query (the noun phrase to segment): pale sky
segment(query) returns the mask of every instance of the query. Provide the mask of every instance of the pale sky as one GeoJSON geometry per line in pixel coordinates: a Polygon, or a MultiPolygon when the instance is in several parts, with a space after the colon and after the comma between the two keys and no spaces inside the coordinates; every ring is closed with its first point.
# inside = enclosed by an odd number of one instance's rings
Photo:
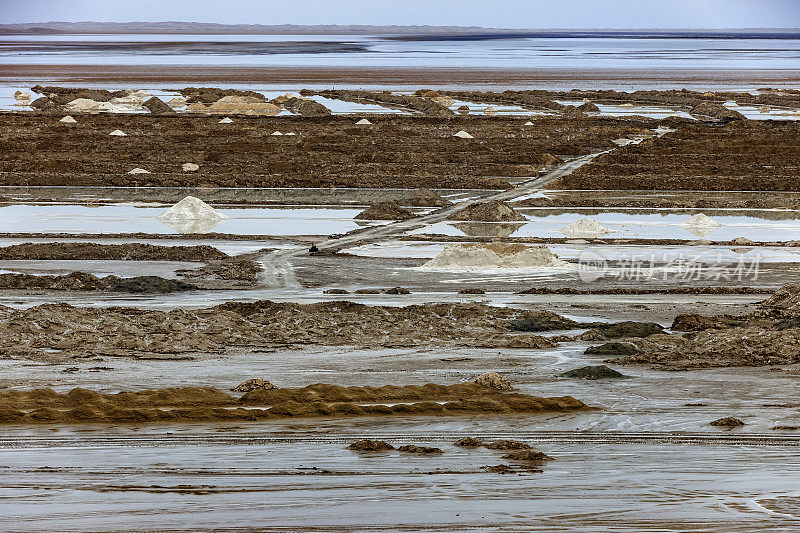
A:
{"type": "Polygon", "coordinates": [[[0,23],[16,23],[56,21],[185,21],[227,23],[283,24],[452,25],[515,28],[800,28],[800,0],[0,0],[0,23]]]}

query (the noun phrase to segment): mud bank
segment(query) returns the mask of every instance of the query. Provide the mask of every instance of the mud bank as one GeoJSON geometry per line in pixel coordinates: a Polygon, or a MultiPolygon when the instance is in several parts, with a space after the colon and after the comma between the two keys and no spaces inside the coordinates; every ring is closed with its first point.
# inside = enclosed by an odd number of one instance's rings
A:
{"type": "Polygon", "coordinates": [[[98,356],[117,356],[171,358],[189,357],[197,353],[224,353],[229,350],[262,349],[308,344],[400,347],[405,346],[457,346],[527,348],[551,348],[557,345],[553,340],[528,333],[511,331],[507,321],[526,316],[525,312],[479,304],[431,304],[394,307],[371,306],[344,301],[309,304],[258,302],[231,302],[204,309],[159,311],[120,307],[102,309],[73,307],[67,304],[46,304],[22,310],[0,307],[0,357],[21,357],[49,361],[98,356]]]}
{"type": "Polygon", "coordinates": [[[0,424],[38,424],[81,423],[249,421],[303,417],[329,417],[415,415],[458,416],[481,414],[497,415],[527,413],[566,412],[588,409],[584,403],[569,396],[545,398],[515,393],[503,393],[475,384],[366,387],[344,387],[317,383],[304,388],[249,392],[238,399],[213,388],[178,388],[105,394],[77,388],[63,395],[48,389],[0,393],[0,424]]]}
{"type": "Polygon", "coordinates": [[[653,364],[657,368],[676,370],[713,367],[786,365],[800,363],[800,286],[787,286],[777,291],[769,298],[763,301],[755,312],[739,317],[726,316],[678,315],[672,326],[673,331],[689,332],[684,334],[658,334],[627,340],[628,347],[619,351],[620,357],[608,360],[617,363],[640,363],[653,364]],[[629,350],[635,353],[622,353],[629,350]]]}
{"type": "Polygon", "coordinates": [[[143,294],[158,294],[196,290],[198,286],[176,280],[172,280],[154,276],[141,276],[129,278],[122,278],[115,276],[98,277],[85,272],[74,272],[67,275],[0,274],[0,290],[29,290],[33,289],[59,291],[104,291],[143,294]]]}
{"type": "Polygon", "coordinates": [[[735,121],[725,126],[711,127],[697,124],[686,124],[660,138],[647,139],[638,144],[626,146],[600,157],[568,176],[556,180],[549,186],[553,188],[574,189],[600,189],[715,190],[800,191],[800,184],[796,179],[795,169],[800,165],[800,154],[796,149],[797,138],[800,134],[800,124],[793,122],[749,121],[735,121]]]}
{"type": "Polygon", "coordinates": [[[118,260],[141,261],[175,261],[202,262],[227,259],[228,255],[211,246],[206,245],[186,246],[167,246],[142,243],[108,244],[61,242],[53,243],[26,243],[4,247],[0,247],[0,260],[118,260]]]}
{"type": "Polygon", "coordinates": [[[601,118],[544,119],[534,131],[523,132],[518,119],[467,117],[438,118],[416,117],[375,117],[371,128],[357,127],[349,117],[245,117],[231,124],[219,124],[217,116],[80,115],[77,125],[59,124],[57,116],[34,114],[4,114],[0,129],[0,185],[35,186],[58,185],[85,186],[218,187],[405,187],[501,189],[510,187],[508,178],[538,176],[542,155],[582,156],[597,148],[614,147],[613,140],[658,125],[652,120],[629,121],[601,118]],[[473,140],[453,139],[453,133],[466,128],[477,138],[473,140]],[[182,164],[188,161],[201,165],[198,172],[182,172],[182,164]],[[133,168],[145,168],[150,174],[126,174],[133,168]],[[272,136],[275,131],[295,131],[295,136],[272,136]],[[126,137],[108,136],[116,128],[126,132],[126,137]]]}

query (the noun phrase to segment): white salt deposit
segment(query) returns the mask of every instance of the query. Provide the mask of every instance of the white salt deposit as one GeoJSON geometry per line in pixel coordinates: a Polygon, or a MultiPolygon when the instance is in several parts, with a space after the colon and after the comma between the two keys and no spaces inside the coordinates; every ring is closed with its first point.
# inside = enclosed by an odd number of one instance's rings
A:
{"type": "Polygon", "coordinates": [[[227,117],[226,117],[217,122],[220,124],[228,124],[233,123],[233,120],[231,118],[227,117]]]}
{"type": "Polygon", "coordinates": [[[283,135],[291,136],[295,136],[297,134],[293,132],[288,132],[283,135]]]}
{"type": "Polygon", "coordinates": [[[31,94],[27,92],[23,92],[18,90],[14,92],[14,96],[15,100],[20,101],[30,101],[31,99],[31,94]]]}
{"type": "Polygon", "coordinates": [[[435,257],[422,265],[422,269],[457,271],[483,271],[517,269],[548,268],[570,268],[569,263],[561,260],[544,245],[527,246],[516,243],[493,242],[488,244],[480,243],[461,243],[449,245],[435,257]]]}
{"type": "Polygon", "coordinates": [[[275,136],[280,136],[284,135],[282,133],[278,131],[275,131],[270,135],[275,136]]]}
{"type": "Polygon", "coordinates": [[[65,109],[70,112],[98,112],[100,109],[100,102],[91,99],[83,98],[78,98],[65,104],[65,109]]]}
{"type": "Polygon", "coordinates": [[[714,228],[722,226],[722,224],[715,220],[709,217],[702,213],[690,217],[680,225],[687,227],[702,228],[714,228]]]}
{"type": "Polygon", "coordinates": [[[170,106],[178,107],[182,106],[186,104],[186,100],[184,98],[175,96],[167,102],[170,106]]]}
{"type": "Polygon", "coordinates": [[[77,120],[75,119],[71,116],[68,115],[59,120],[60,123],[72,124],[77,123],[77,120]]]}
{"type": "Polygon", "coordinates": [[[133,175],[140,174],[150,174],[150,172],[145,169],[137,167],[138,168],[134,168],[127,173],[133,175]]]}
{"type": "Polygon", "coordinates": [[[195,163],[184,163],[182,166],[182,170],[185,172],[193,172],[199,170],[199,165],[195,163]]]}
{"type": "Polygon", "coordinates": [[[160,220],[224,220],[229,217],[219,212],[198,198],[192,196],[188,196],[183,199],[157,217],[160,220]]]}
{"type": "Polygon", "coordinates": [[[356,122],[356,125],[372,125],[372,124],[368,119],[364,118],[356,122]]]}
{"type": "Polygon", "coordinates": [[[128,135],[122,131],[118,129],[109,133],[110,136],[119,136],[123,137],[128,135]]]}
{"type": "Polygon", "coordinates": [[[600,236],[614,232],[596,221],[588,217],[573,222],[560,230],[565,235],[573,237],[583,237],[600,236]]]}
{"type": "Polygon", "coordinates": [[[470,134],[465,131],[461,130],[452,136],[464,139],[473,139],[474,137],[470,134]]]}
{"type": "Polygon", "coordinates": [[[533,126],[534,124],[533,122],[529,121],[528,121],[523,125],[526,126],[533,126]]]}

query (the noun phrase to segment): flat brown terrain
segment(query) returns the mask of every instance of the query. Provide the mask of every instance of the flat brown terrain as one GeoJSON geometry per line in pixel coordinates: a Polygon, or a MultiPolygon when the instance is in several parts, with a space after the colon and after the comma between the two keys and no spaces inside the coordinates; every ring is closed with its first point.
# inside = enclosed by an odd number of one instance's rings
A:
{"type": "Polygon", "coordinates": [[[649,139],[638,145],[631,145],[601,157],[570,175],[553,182],[550,187],[570,189],[600,189],[717,190],[800,191],[800,182],[797,178],[800,167],[800,153],[797,149],[800,127],[795,121],[733,121],[725,126],[694,125],[686,124],[660,138],[649,139]]]}
{"type": "Polygon", "coordinates": [[[373,126],[356,126],[352,117],[238,117],[233,124],[219,124],[220,116],[76,115],[78,124],[59,124],[60,115],[6,114],[0,116],[0,185],[282,187],[376,187],[508,188],[507,178],[535,176],[554,159],[549,154],[565,157],[578,156],[613,146],[612,140],[656,127],[656,121],[645,118],[626,120],[592,117],[538,119],[536,127],[523,128],[520,118],[481,117],[449,118],[371,116],[373,126]],[[187,162],[200,164],[198,172],[182,172],[181,165],[187,162]],[[475,139],[453,138],[460,129],[470,132],[475,139]],[[146,169],[150,174],[126,174],[135,167],[146,169]],[[296,136],[272,136],[273,131],[296,132],[296,136]],[[115,129],[121,129],[128,137],[108,136],[115,129]]]}

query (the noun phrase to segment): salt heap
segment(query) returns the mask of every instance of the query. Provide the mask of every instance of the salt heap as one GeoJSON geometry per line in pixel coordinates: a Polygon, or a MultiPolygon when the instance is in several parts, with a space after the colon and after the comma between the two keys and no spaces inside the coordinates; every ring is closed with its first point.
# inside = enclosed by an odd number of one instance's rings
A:
{"type": "Polygon", "coordinates": [[[275,131],[270,135],[275,136],[280,136],[284,135],[282,133],[278,131],[275,131]]]}
{"type": "Polygon", "coordinates": [[[142,174],[150,174],[150,172],[145,169],[137,167],[138,168],[134,168],[127,173],[131,175],[142,174]]]}
{"type": "Polygon", "coordinates": [[[72,124],[77,123],[77,120],[75,119],[71,116],[68,115],[59,120],[60,123],[72,124]]]}
{"type": "Polygon", "coordinates": [[[118,129],[109,133],[110,136],[128,136],[124,132],[118,129]]]}
{"type": "Polygon", "coordinates": [[[587,217],[573,222],[560,230],[565,235],[573,237],[585,237],[600,236],[614,232],[592,219],[587,217]]]}
{"type": "Polygon", "coordinates": [[[184,163],[182,166],[182,171],[185,172],[194,172],[199,170],[199,165],[195,163],[184,163]]]}
{"type": "Polygon", "coordinates": [[[712,219],[704,214],[700,213],[689,218],[681,224],[687,231],[698,237],[704,237],[722,225],[722,224],[712,219]]]}
{"type": "Polygon", "coordinates": [[[228,124],[233,123],[233,120],[231,118],[227,117],[226,117],[217,122],[220,124],[228,124]]]}
{"type": "Polygon", "coordinates": [[[496,108],[492,106],[488,106],[484,109],[483,114],[489,116],[493,116],[497,114],[498,112],[496,108]]]}
{"type": "Polygon", "coordinates": [[[206,233],[228,217],[224,214],[220,213],[201,200],[195,197],[188,196],[164,212],[160,214],[157,218],[179,233],[187,234],[192,233],[206,233]]]}
{"type": "Polygon", "coordinates": [[[19,102],[28,101],[32,100],[31,99],[31,94],[27,92],[23,92],[18,90],[13,95],[15,100],[19,102]]]}
{"type": "Polygon", "coordinates": [[[522,269],[548,267],[567,268],[569,264],[561,260],[544,245],[528,246],[517,243],[493,242],[488,244],[482,243],[461,243],[449,245],[439,254],[434,258],[423,264],[421,268],[436,270],[454,270],[458,271],[508,269],[522,269]]]}
{"type": "Polygon", "coordinates": [[[479,203],[473,204],[460,211],[452,216],[450,220],[489,222],[507,222],[522,221],[527,222],[528,220],[525,216],[517,212],[508,205],[495,199],[485,203],[479,203]]]}
{"type": "Polygon", "coordinates": [[[526,126],[533,126],[534,124],[533,122],[529,121],[528,121],[523,125],[526,126]]]}
{"type": "Polygon", "coordinates": [[[716,228],[722,226],[722,224],[715,220],[709,217],[702,213],[690,217],[680,225],[687,227],[712,228],[716,228]]]}
{"type": "Polygon", "coordinates": [[[364,118],[356,122],[356,125],[372,125],[372,124],[368,119],[364,118]]]}
{"type": "Polygon", "coordinates": [[[474,137],[465,131],[461,130],[452,136],[465,139],[473,139],[474,137]]]}

